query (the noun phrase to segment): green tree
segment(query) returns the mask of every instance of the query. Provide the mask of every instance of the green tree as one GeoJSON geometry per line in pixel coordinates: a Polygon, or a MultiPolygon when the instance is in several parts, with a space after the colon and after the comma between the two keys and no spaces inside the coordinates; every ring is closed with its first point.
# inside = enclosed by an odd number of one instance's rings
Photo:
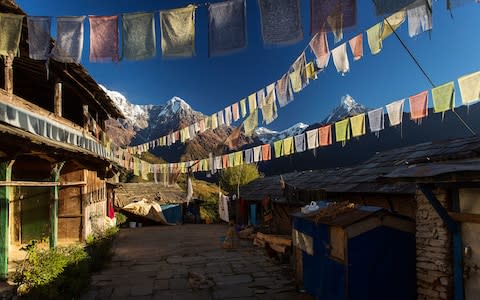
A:
{"type": "Polygon", "coordinates": [[[255,164],[244,164],[244,165],[233,167],[228,168],[223,171],[220,178],[220,182],[223,189],[233,193],[237,193],[238,195],[238,190],[240,186],[247,184],[262,176],[255,164]]]}

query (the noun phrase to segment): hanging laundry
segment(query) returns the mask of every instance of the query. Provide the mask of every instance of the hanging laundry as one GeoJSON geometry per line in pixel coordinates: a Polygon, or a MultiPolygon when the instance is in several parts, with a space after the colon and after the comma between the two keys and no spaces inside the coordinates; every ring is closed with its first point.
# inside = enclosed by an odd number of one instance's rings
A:
{"type": "Polygon", "coordinates": [[[225,169],[229,167],[229,156],[228,154],[226,155],[222,155],[223,167],[223,169],[225,169]]]}
{"type": "Polygon", "coordinates": [[[334,16],[328,16],[327,19],[327,23],[331,29],[334,36],[334,42],[335,44],[340,42],[343,38],[343,15],[336,15],[334,16]]]}
{"type": "Polygon", "coordinates": [[[317,75],[315,70],[315,66],[313,62],[309,62],[306,66],[306,71],[307,79],[311,80],[315,80],[317,79],[317,75]]]}
{"type": "Polygon", "coordinates": [[[317,148],[319,145],[319,141],[318,130],[315,129],[313,130],[306,131],[307,147],[310,150],[317,148]]]}
{"type": "Polygon", "coordinates": [[[361,113],[361,114],[354,116],[350,118],[351,129],[352,137],[358,137],[366,134],[365,114],[366,113],[361,113]]]}
{"type": "Polygon", "coordinates": [[[14,56],[18,56],[19,46],[24,15],[10,14],[0,13],[0,55],[7,56],[9,51],[12,51],[14,56]]]}
{"type": "Polygon", "coordinates": [[[257,94],[257,100],[258,108],[262,109],[265,99],[265,90],[263,88],[258,91],[257,90],[256,96],[257,94]]]}
{"type": "Polygon", "coordinates": [[[245,0],[231,0],[217,3],[213,3],[208,6],[209,16],[209,55],[212,56],[220,55],[234,52],[242,49],[246,47],[246,25],[245,21],[246,15],[246,9],[245,0]]]}
{"type": "Polygon", "coordinates": [[[311,0],[311,32],[314,33],[327,29],[330,31],[335,31],[339,26],[339,21],[332,22],[328,22],[328,18],[335,19],[341,18],[341,28],[349,28],[356,25],[356,0],[331,0],[327,1],[323,0],[311,0]]]}
{"type": "Polygon", "coordinates": [[[319,145],[323,147],[323,146],[327,146],[332,144],[332,138],[331,125],[326,125],[319,128],[319,136],[320,138],[319,145]]]}
{"type": "Polygon", "coordinates": [[[278,140],[273,143],[274,149],[274,157],[277,158],[278,158],[284,155],[283,148],[283,140],[278,140]]]}
{"type": "Polygon", "coordinates": [[[162,40],[161,38],[162,52],[163,56],[178,57],[192,57],[195,53],[195,14],[196,6],[191,4],[186,7],[175,9],[160,11],[160,21],[162,40]]]}
{"type": "Polygon", "coordinates": [[[122,38],[123,56],[125,59],[136,60],[147,59],[156,55],[156,39],[154,15],[153,13],[130,13],[122,15],[122,38]]]}
{"type": "Polygon", "coordinates": [[[253,162],[257,162],[262,161],[262,146],[257,146],[253,148],[253,162]]]}
{"type": "Polygon", "coordinates": [[[432,8],[430,0],[428,1],[421,1],[425,4],[407,9],[408,22],[408,26],[409,36],[412,37],[419,35],[423,32],[428,31],[432,29],[432,8]]]}
{"type": "Polygon", "coordinates": [[[90,56],[89,58],[91,62],[111,61],[118,62],[119,60],[118,47],[119,49],[118,38],[119,34],[118,27],[118,16],[89,16],[90,28],[90,56]]]}
{"type": "Polygon", "coordinates": [[[294,97],[293,92],[288,74],[284,74],[281,79],[277,81],[276,88],[276,93],[280,107],[284,107],[285,106],[294,100],[294,97]]]}
{"type": "Polygon", "coordinates": [[[221,111],[217,112],[217,117],[218,127],[221,127],[219,126],[225,125],[224,112],[222,109],[221,111]]]}
{"type": "Polygon", "coordinates": [[[302,20],[300,16],[301,5],[299,0],[259,0],[258,3],[260,11],[262,34],[264,43],[268,45],[274,45],[291,44],[299,41],[303,39],[303,33],[302,20]]]}
{"type": "Polygon", "coordinates": [[[405,100],[404,99],[396,101],[395,101],[385,106],[388,114],[390,126],[396,126],[402,123],[403,119],[404,104],[405,100]]]}
{"type": "Polygon", "coordinates": [[[380,131],[384,129],[384,112],[383,108],[379,108],[374,110],[368,111],[368,115],[369,125],[370,131],[377,134],[378,137],[379,130],[380,131]]]}
{"type": "Polygon", "coordinates": [[[388,0],[374,0],[374,4],[377,16],[392,14],[408,6],[417,1],[418,0],[394,0],[396,1],[388,0]]]}
{"type": "Polygon", "coordinates": [[[261,110],[262,110],[262,114],[264,122],[268,125],[276,119],[278,115],[277,114],[277,108],[275,98],[275,93],[273,85],[268,87],[272,90],[270,90],[266,98],[263,106],[261,110]]]}
{"type": "Polygon", "coordinates": [[[388,37],[395,31],[404,23],[406,16],[406,11],[403,9],[388,17],[384,20],[384,23],[382,32],[381,39],[384,40],[388,37]]]}
{"type": "Polygon", "coordinates": [[[228,127],[232,122],[232,113],[231,106],[229,106],[224,109],[225,113],[224,112],[225,119],[225,123],[228,127]]]}
{"type": "Polygon", "coordinates": [[[262,148],[262,161],[267,161],[271,159],[271,148],[270,144],[265,144],[261,146],[262,148]]]}
{"type": "MultiPolygon", "coordinates": [[[[36,60],[47,60],[50,55],[50,50],[51,37],[50,33],[51,27],[51,17],[38,17],[28,16],[27,18],[29,49],[29,58],[36,60]]],[[[1,32],[1,36],[5,37],[5,34],[1,32]]],[[[3,46],[0,46],[0,49],[3,49],[3,46]]]]}
{"type": "Polygon", "coordinates": [[[232,108],[233,121],[235,122],[235,121],[239,120],[240,116],[239,109],[239,103],[237,102],[235,103],[231,106],[232,108]]]}
{"type": "Polygon", "coordinates": [[[419,121],[423,118],[427,116],[428,116],[428,91],[424,91],[420,93],[409,98],[410,109],[411,119],[414,120],[419,121]]]}
{"type": "Polygon", "coordinates": [[[351,49],[353,56],[355,62],[363,57],[363,33],[361,33],[349,40],[349,45],[351,49]]]}
{"type": "Polygon", "coordinates": [[[306,149],[306,140],[305,135],[303,132],[302,134],[294,136],[295,144],[295,152],[297,153],[304,152],[306,149]]]}
{"type": "Polygon", "coordinates": [[[290,79],[293,92],[297,93],[307,86],[308,82],[308,79],[306,73],[306,63],[305,52],[302,52],[302,53],[296,60],[291,67],[291,70],[289,74],[290,79]]]}
{"type": "Polygon", "coordinates": [[[335,125],[336,141],[342,143],[342,145],[345,145],[346,141],[349,140],[351,135],[350,130],[350,119],[348,118],[341,121],[336,122],[335,125]]]}
{"type": "Polygon", "coordinates": [[[254,161],[254,159],[253,154],[254,156],[253,149],[251,148],[249,149],[245,149],[244,151],[245,159],[245,163],[248,164],[253,163],[254,161]]]}
{"type": "Polygon", "coordinates": [[[248,96],[249,113],[252,114],[257,108],[257,104],[256,93],[254,93],[248,96]]]}
{"type": "Polygon", "coordinates": [[[258,109],[255,109],[254,112],[249,115],[244,121],[244,127],[245,135],[247,136],[251,136],[254,132],[255,130],[258,126],[258,109]]]}
{"type": "Polygon", "coordinates": [[[85,17],[81,16],[82,17],[57,17],[57,39],[52,53],[55,60],[66,63],[79,63],[81,59],[83,47],[84,33],[84,26],[83,24],[85,17]]]}
{"type": "Polygon", "coordinates": [[[458,80],[458,82],[462,99],[462,104],[469,105],[479,100],[480,100],[480,71],[460,77],[458,80]]]}
{"type": "Polygon", "coordinates": [[[211,114],[210,121],[210,128],[213,130],[217,128],[218,127],[218,123],[217,114],[213,114],[212,116],[211,114]]]}
{"type": "Polygon", "coordinates": [[[246,99],[242,99],[241,101],[240,99],[241,114],[242,118],[246,117],[247,114],[246,99]]]}
{"type": "Polygon", "coordinates": [[[367,35],[369,47],[372,54],[375,55],[379,53],[381,51],[382,47],[382,40],[381,36],[383,29],[383,22],[380,22],[373,26],[367,30],[367,35]]]}
{"type": "Polygon", "coordinates": [[[348,72],[349,72],[349,64],[347,52],[346,43],[344,43],[332,50],[332,55],[334,63],[336,67],[337,71],[343,75],[348,72]]]}
{"type": "Polygon", "coordinates": [[[432,98],[434,111],[435,113],[444,112],[449,110],[453,110],[455,105],[455,95],[454,82],[452,81],[432,89],[432,98]]]}

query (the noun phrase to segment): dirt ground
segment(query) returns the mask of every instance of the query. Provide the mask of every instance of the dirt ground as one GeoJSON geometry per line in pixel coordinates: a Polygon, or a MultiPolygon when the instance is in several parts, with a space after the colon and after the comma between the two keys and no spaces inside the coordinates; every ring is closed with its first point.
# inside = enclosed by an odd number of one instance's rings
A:
{"type": "Polygon", "coordinates": [[[222,239],[228,228],[224,225],[193,225],[156,226],[121,230],[114,246],[115,255],[109,266],[101,272],[94,274],[90,292],[82,299],[311,299],[305,295],[296,292],[292,273],[289,265],[281,265],[267,257],[264,250],[252,246],[251,241],[242,241],[238,247],[232,250],[221,249],[222,239]]]}

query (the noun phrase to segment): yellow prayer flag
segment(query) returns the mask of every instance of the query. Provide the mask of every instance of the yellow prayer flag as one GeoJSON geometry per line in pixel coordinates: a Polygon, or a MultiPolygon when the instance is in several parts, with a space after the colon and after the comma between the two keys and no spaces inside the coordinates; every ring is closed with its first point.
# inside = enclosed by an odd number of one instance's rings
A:
{"type": "Polygon", "coordinates": [[[366,113],[362,113],[362,114],[357,115],[350,118],[350,119],[352,134],[353,137],[357,137],[365,134],[366,133],[365,114],[366,113]]]}
{"type": "Polygon", "coordinates": [[[249,115],[244,121],[244,127],[245,135],[247,136],[251,136],[256,128],[258,127],[258,109],[255,109],[254,112],[249,115]]]}
{"type": "Polygon", "coordinates": [[[384,24],[382,32],[381,39],[383,40],[390,36],[393,32],[401,26],[405,20],[406,16],[406,12],[405,10],[401,10],[388,17],[384,20],[384,24]]]}
{"type": "Polygon", "coordinates": [[[459,86],[462,99],[462,104],[468,105],[476,101],[480,100],[480,71],[473,73],[463,76],[458,79],[459,86]]]}
{"type": "Polygon", "coordinates": [[[288,137],[284,139],[283,140],[283,155],[289,155],[294,153],[294,138],[292,137],[288,137]]]}
{"type": "Polygon", "coordinates": [[[368,43],[372,54],[374,55],[379,53],[381,51],[382,47],[382,43],[381,34],[382,32],[383,22],[380,22],[367,30],[368,43]]]}
{"type": "Polygon", "coordinates": [[[248,96],[248,99],[249,111],[251,115],[256,108],[257,108],[257,104],[256,93],[254,93],[248,96]]]}
{"type": "Polygon", "coordinates": [[[196,5],[188,5],[187,7],[160,11],[161,38],[162,54],[165,56],[188,57],[193,56],[195,51],[195,15],[196,5]]]}

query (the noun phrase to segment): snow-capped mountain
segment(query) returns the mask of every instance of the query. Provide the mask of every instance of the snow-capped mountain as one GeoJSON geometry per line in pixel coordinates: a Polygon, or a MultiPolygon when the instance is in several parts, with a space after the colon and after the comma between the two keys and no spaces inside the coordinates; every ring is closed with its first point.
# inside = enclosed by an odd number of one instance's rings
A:
{"type": "Polygon", "coordinates": [[[336,107],[322,122],[323,124],[328,123],[333,123],[341,120],[347,117],[356,115],[367,111],[367,109],[364,105],[360,104],[354,100],[349,94],[342,97],[340,106],[336,107]]]}
{"type": "Polygon", "coordinates": [[[255,130],[255,134],[258,139],[264,143],[270,143],[276,140],[279,140],[285,138],[289,136],[294,136],[299,134],[303,132],[309,125],[300,122],[290,127],[289,128],[279,132],[278,131],[274,131],[264,127],[260,127],[256,129],[255,130]]]}

